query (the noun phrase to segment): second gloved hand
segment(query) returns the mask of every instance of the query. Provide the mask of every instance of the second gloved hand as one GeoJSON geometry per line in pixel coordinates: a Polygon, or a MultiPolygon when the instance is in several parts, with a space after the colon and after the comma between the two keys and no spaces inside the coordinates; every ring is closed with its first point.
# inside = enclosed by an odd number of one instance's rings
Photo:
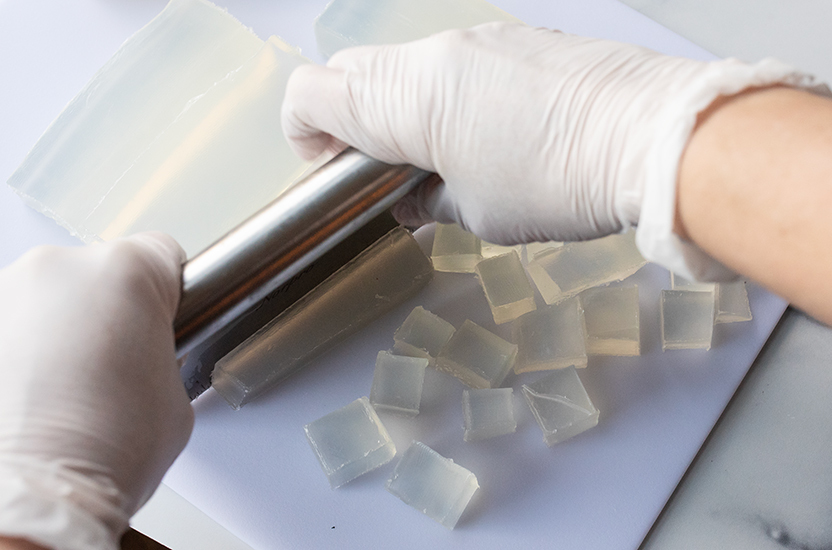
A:
{"type": "Polygon", "coordinates": [[[638,242],[644,256],[684,273],[690,256],[672,233],[675,208],[675,187],[679,161],[699,114],[717,97],[736,93],[746,88],[781,82],[796,84],[802,78],[784,65],[771,61],[751,66],[732,60],[708,63],[666,56],[641,47],[513,24],[494,23],[463,31],[449,31],[409,44],[350,48],[334,54],[326,67],[308,65],[298,68],[290,78],[283,109],[283,129],[296,152],[308,158],[349,145],[385,162],[410,164],[439,173],[445,184],[424,185],[397,207],[397,217],[406,222],[456,222],[489,241],[504,244],[534,241],[590,239],[639,224],[638,242]]]}

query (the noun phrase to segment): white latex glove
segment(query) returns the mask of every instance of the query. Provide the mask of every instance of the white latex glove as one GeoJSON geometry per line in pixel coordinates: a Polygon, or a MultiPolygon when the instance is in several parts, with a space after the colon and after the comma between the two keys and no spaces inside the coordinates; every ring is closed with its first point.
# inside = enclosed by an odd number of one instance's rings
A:
{"type": "Polygon", "coordinates": [[[349,144],[384,162],[412,164],[439,174],[445,183],[423,186],[397,206],[396,214],[402,222],[456,222],[488,241],[504,245],[532,241],[589,239],[638,225],[637,242],[644,256],[690,278],[718,278],[727,274],[723,268],[673,234],[676,180],[679,160],[700,112],[719,96],[776,83],[807,85],[810,79],[771,59],[752,66],[732,60],[709,63],[665,56],[641,47],[513,24],[495,22],[465,31],[450,31],[404,45],[356,47],[336,53],[325,67],[302,65],[290,77],[283,108],[283,130],[296,152],[307,159],[349,144]]]}
{"type": "Polygon", "coordinates": [[[170,465],[187,442],[193,423],[193,413],[180,378],[175,354],[172,325],[180,294],[180,266],[185,254],[170,237],[160,234],[144,234],[113,242],[72,249],[44,247],[33,250],[0,272],[0,461],[0,536],[23,538],[49,548],[72,549],[115,549],[130,517],[152,494],[170,465]]]}

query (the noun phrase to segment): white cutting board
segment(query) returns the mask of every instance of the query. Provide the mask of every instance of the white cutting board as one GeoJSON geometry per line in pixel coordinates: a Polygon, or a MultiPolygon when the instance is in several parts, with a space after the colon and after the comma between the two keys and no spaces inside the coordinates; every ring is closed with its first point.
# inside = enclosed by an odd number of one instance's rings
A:
{"type": "MultiPolygon", "coordinates": [[[[303,425],[369,392],[375,353],[391,346],[393,332],[414,305],[422,305],[458,325],[467,317],[490,327],[485,301],[470,275],[441,274],[418,296],[373,324],[273,392],[235,413],[211,390],[195,403],[197,424],[190,443],[165,480],[169,486],[254,548],[588,548],[631,549],[637,547],[784,309],[785,302],[752,287],[753,323],[719,326],[713,351],[660,352],[656,300],[660,286],[667,286],[665,271],[649,266],[634,277],[642,288],[643,358],[594,360],[581,375],[602,416],[598,427],[549,450],[524,405],[518,399],[519,425],[517,434],[473,444],[462,442],[460,383],[433,372],[427,379],[424,412],[413,420],[384,418],[401,449],[412,439],[421,440],[475,472],[482,488],[454,532],[448,531],[397,500],[382,488],[392,464],[332,492],[303,436],[303,425]]],[[[51,120],[127,37],[162,10],[164,1],[101,0],[0,0],[0,176],[5,181],[51,120]]],[[[614,0],[506,1],[494,3],[531,24],[643,44],[665,52],[707,59],[707,53],[614,0]]],[[[311,23],[326,1],[230,1],[218,2],[263,37],[276,33],[315,59],[311,23]]],[[[29,210],[5,187],[0,190],[0,267],[36,243],[68,244],[74,242],[50,220],[29,210]]],[[[429,229],[418,236],[427,247],[432,236],[429,229]]],[[[513,384],[537,378],[532,374],[513,384]]]]}

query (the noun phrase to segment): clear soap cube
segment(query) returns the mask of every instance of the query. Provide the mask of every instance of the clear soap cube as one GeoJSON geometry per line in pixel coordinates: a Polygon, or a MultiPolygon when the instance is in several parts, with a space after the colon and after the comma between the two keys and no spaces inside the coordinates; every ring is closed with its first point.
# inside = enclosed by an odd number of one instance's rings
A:
{"type": "Polygon", "coordinates": [[[583,311],[577,297],[554,305],[549,305],[524,315],[516,320],[512,326],[513,338],[518,347],[518,356],[514,367],[515,373],[560,369],[572,366],[580,368],[587,366],[586,336],[583,311]]]}
{"type": "Polygon", "coordinates": [[[635,285],[624,287],[602,287],[587,289],[578,296],[583,308],[587,334],[587,355],[640,356],[639,289],[635,285]]]}
{"type": "Polygon", "coordinates": [[[715,323],[722,323],[743,322],[752,320],[752,316],[745,281],[738,281],[727,283],[718,283],[716,286],[716,312],[715,323]]]}
{"type": "Polygon", "coordinates": [[[453,529],[479,486],[475,475],[465,468],[442,456],[422,442],[414,442],[403,454],[386,485],[387,490],[407,504],[420,511],[449,529],[453,529]]]}
{"type": "Polygon", "coordinates": [[[515,432],[517,424],[514,414],[513,388],[495,388],[493,389],[476,389],[464,390],[463,394],[464,438],[466,442],[490,438],[515,432]]]}
{"type": "Polygon", "coordinates": [[[377,356],[370,396],[370,402],[376,410],[385,410],[409,416],[414,416],[418,414],[420,405],[425,372],[429,361],[425,358],[401,356],[395,355],[387,351],[380,351],[377,356]]]}
{"type": "Polygon", "coordinates": [[[525,246],[527,258],[528,262],[534,260],[536,256],[540,255],[558,248],[561,248],[564,244],[563,242],[555,241],[550,241],[546,242],[537,242],[527,243],[525,246]]]}
{"type": "Polygon", "coordinates": [[[481,240],[475,235],[466,231],[456,224],[441,224],[437,222],[431,256],[436,271],[471,273],[475,271],[476,264],[482,259],[481,250],[481,240]]]}
{"type": "Polygon", "coordinates": [[[572,367],[554,371],[532,384],[522,386],[523,395],[543,433],[544,442],[549,446],[561,442],[597,425],[600,412],[594,407],[575,369],[572,367]]]}
{"type": "Polygon", "coordinates": [[[554,304],[574,296],[586,289],[625,279],[640,269],[646,262],[637,249],[635,243],[635,233],[630,232],[584,242],[572,242],[558,248],[538,254],[528,265],[529,273],[547,304],[554,304]]]}
{"type": "Polygon", "coordinates": [[[437,368],[458,378],[464,383],[473,388],[488,388],[499,387],[514,364],[517,353],[517,347],[467,319],[438,354],[436,364],[437,368]]]}
{"type": "Polygon", "coordinates": [[[388,44],[408,42],[450,29],[462,29],[493,21],[520,22],[515,18],[484,0],[334,0],[328,4],[323,13],[315,21],[315,33],[319,52],[326,58],[343,48],[367,44],[388,44]]]}
{"type": "Polygon", "coordinates": [[[346,406],[304,426],[305,433],[333,489],[338,487],[392,460],[396,453],[395,446],[375,411],[366,397],[362,397],[346,406]]]}
{"type": "Polygon", "coordinates": [[[671,290],[679,290],[700,291],[711,292],[715,291],[716,285],[715,283],[692,281],[680,276],[673,272],[670,272],[671,290]]]}
{"type": "Polygon", "coordinates": [[[483,241],[481,243],[481,254],[484,259],[509,253],[513,251],[517,253],[522,260],[523,249],[523,245],[519,245],[507,246],[495,244],[483,241]]]}
{"type": "Polygon", "coordinates": [[[450,323],[417,305],[394,334],[394,350],[396,354],[427,358],[433,364],[438,353],[451,337],[455,331],[454,326],[450,323]]]}
{"type": "Polygon", "coordinates": [[[662,344],[663,350],[684,349],[710,349],[712,341],[714,318],[715,301],[713,292],[671,290],[662,290],[660,309],[662,344]]]}
{"type": "Polygon", "coordinates": [[[495,322],[499,325],[515,319],[528,312],[536,309],[534,298],[534,292],[528,279],[524,268],[516,251],[512,251],[508,253],[483,260],[476,265],[476,272],[483,288],[495,322]]]}

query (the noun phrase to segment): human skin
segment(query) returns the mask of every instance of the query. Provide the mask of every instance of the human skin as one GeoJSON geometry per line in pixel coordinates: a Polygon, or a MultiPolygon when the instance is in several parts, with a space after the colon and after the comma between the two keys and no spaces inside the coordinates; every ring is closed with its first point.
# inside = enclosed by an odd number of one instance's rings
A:
{"type": "Polygon", "coordinates": [[[693,242],[713,257],[742,275],[761,284],[824,323],[832,325],[832,257],[828,245],[832,230],[832,103],[829,99],[794,89],[776,87],[751,91],[718,101],[701,115],[680,163],[677,196],[676,233],[693,242]]]}

